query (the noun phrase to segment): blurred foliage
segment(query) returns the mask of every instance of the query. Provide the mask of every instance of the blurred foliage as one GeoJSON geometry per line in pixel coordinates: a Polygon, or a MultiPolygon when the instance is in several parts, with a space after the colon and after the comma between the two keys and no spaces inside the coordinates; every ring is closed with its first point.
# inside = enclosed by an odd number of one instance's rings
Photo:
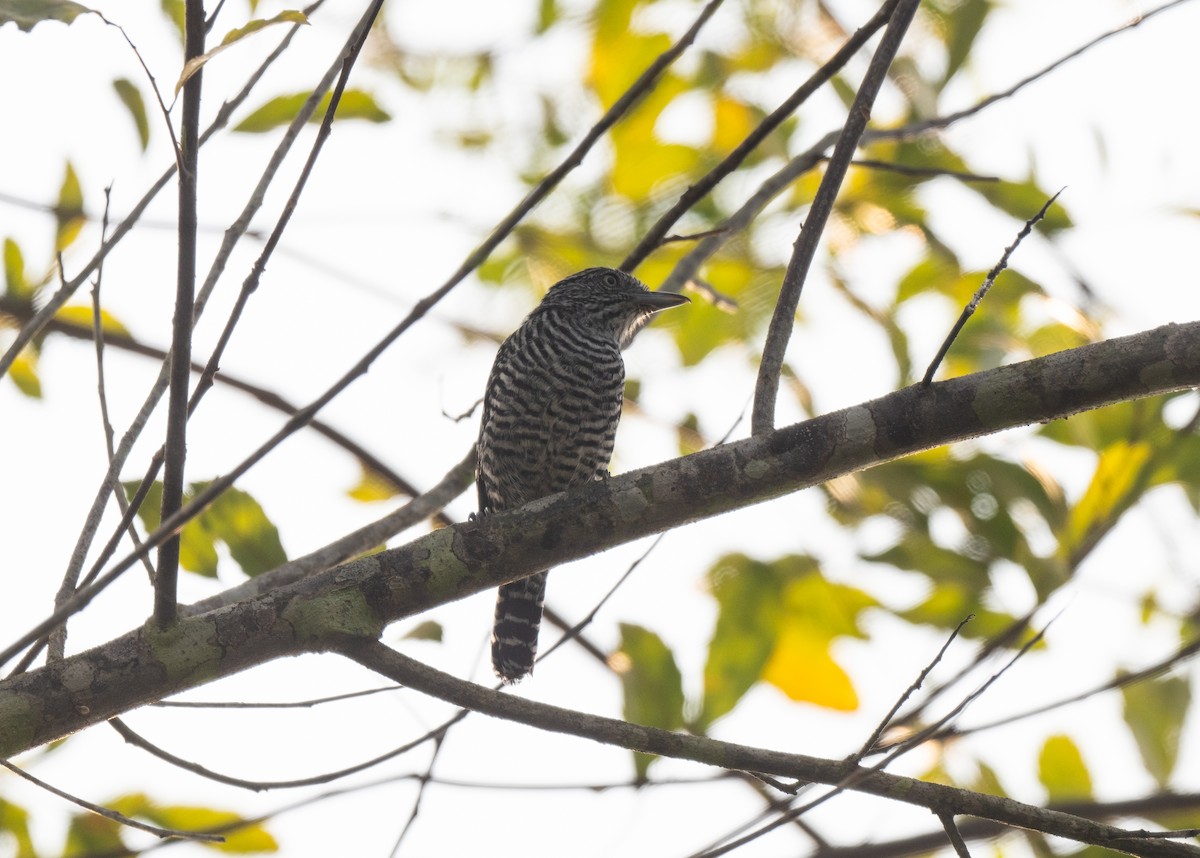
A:
{"type": "MultiPolygon", "coordinates": [[[[682,677],[671,652],[657,634],[639,626],[624,623],[620,625],[621,641],[618,652],[613,658],[614,667],[621,679],[625,702],[623,715],[627,721],[668,730],[675,730],[684,727],[682,677]]],[[[634,752],[636,777],[643,781],[653,756],[634,752]]]]}
{"type": "Polygon", "coordinates": [[[0,5],[0,26],[11,22],[16,24],[22,31],[29,32],[41,22],[56,21],[71,24],[78,16],[92,11],[89,7],[67,0],[5,0],[0,5]]]}
{"type": "MultiPolygon", "coordinates": [[[[624,623],[613,665],[622,680],[625,718],[643,724],[705,733],[758,687],[810,706],[846,712],[860,705],[855,679],[838,660],[839,641],[868,639],[865,618],[873,613],[946,633],[973,614],[964,636],[1017,647],[1032,634],[994,599],[998,575],[1023,574],[1039,607],[1058,593],[1124,516],[1158,486],[1178,486],[1200,512],[1200,435],[1166,416],[1181,398],[1195,411],[1195,396],[1181,394],[1115,405],[1032,429],[1048,460],[1070,455],[1090,470],[1084,491],[1073,498],[1048,467],[970,444],[925,452],[838,479],[823,487],[828,515],[853,538],[861,568],[919,583],[920,596],[904,605],[838,581],[816,552],[775,557],[724,556],[706,571],[717,614],[701,677],[684,677],[669,645],[656,631],[624,623]],[[684,688],[700,688],[699,699],[686,699],[684,688]]],[[[476,272],[490,286],[525,290],[531,302],[559,277],[589,265],[617,265],[684,190],[697,183],[777,106],[781,80],[797,87],[861,22],[835,20],[836,4],[747,0],[722,7],[728,37],[703,43],[670,69],[607,136],[592,168],[572,176],[549,211],[534,211],[476,272]]],[[[886,121],[894,135],[865,142],[839,197],[819,265],[863,321],[852,337],[881,336],[891,349],[898,387],[920,378],[932,349],[911,322],[930,303],[955,315],[974,297],[988,271],[966,268],[928,210],[931,189],[957,187],[968,217],[990,213],[1017,230],[1054,192],[1032,175],[976,176],[969,154],[919,124],[963,106],[941,104],[947,87],[970,69],[975,41],[998,4],[985,0],[927,0],[892,75],[901,106],[886,121]],[[843,260],[898,232],[918,242],[914,262],[872,294],[843,275],[843,260]]],[[[377,73],[434,104],[455,99],[474,107],[435,131],[452,146],[501,154],[528,187],[538,182],[683,30],[654,0],[598,0],[587,10],[539,0],[530,8],[528,40],[561,38],[576,48],[569,72],[542,75],[524,96],[537,118],[509,128],[496,104],[500,58],[489,47],[456,53],[421,51],[380,21],[366,55],[377,73]]],[[[641,279],[657,286],[698,246],[697,233],[714,240],[695,277],[692,307],[663,325],[685,367],[699,366],[719,350],[733,350],[755,364],[785,267],[778,255],[780,224],[794,238],[821,179],[821,163],[776,186],[767,182],[840,121],[807,105],[769,134],[725,182],[693,206],[669,232],[686,240],[665,242],[636,269],[641,279]],[[748,225],[725,229],[732,216],[758,191],[770,197],[748,225]]],[[[1003,272],[942,363],[940,377],[958,376],[1095,341],[1104,335],[1084,292],[1072,297],[1045,285],[1017,259],[1003,272]]],[[[252,497],[233,489],[182,530],[182,565],[197,574],[215,575],[219,542],[251,576],[284,560],[276,528],[252,497]]],[[[1180,730],[1193,698],[1189,680],[1173,676],[1123,688],[1124,717],[1149,773],[1164,787],[1174,771],[1180,730]]],[[[1035,764],[1040,782],[1054,800],[1088,798],[1093,784],[1082,754],[1070,735],[1047,737],[1035,764]]],[[[84,223],[84,184],[68,162],[54,208],[56,249],[71,246],[84,223]]],[[[233,129],[265,135],[290,122],[309,95],[301,90],[264,98],[233,129]]],[[[15,239],[4,245],[5,299],[32,306],[49,279],[32,276],[15,239]]],[[[344,94],[337,116],[385,123],[394,113],[385,97],[354,88],[344,94]]],[[[1,15],[26,30],[41,20],[69,20],[83,8],[60,0],[21,0],[22,15],[1,15]]],[[[22,353],[9,376],[25,394],[40,396],[39,339],[22,353]]],[[[120,846],[108,822],[82,819],[71,830],[77,850],[120,846]]],[[[1034,229],[1044,244],[1070,234],[1075,221],[1060,200],[1034,229]]],[[[145,109],[134,85],[122,79],[113,83],[146,146],[145,109]]],[[[707,446],[698,417],[689,414],[677,429],[681,453],[707,446]]],[[[367,472],[351,495],[366,502],[391,496],[377,477],[367,472]]],[[[788,366],[787,387],[806,411],[812,408],[804,373],[788,366]]],[[[24,812],[0,803],[0,820],[23,846],[24,812]]],[[[971,787],[1003,795],[996,773],[980,764],[971,787]]],[[[1146,593],[1146,615],[1186,615],[1193,606],[1164,606],[1146,593]]],[[[140,512],[146,529],[157,527],[158,496],[153,491],[140,512]]],[[[831,87],[843,104],[854,96],[853,81],[838,73],[831,87]]],[[[162,0],[163,13],[179,26],[182,2],[162,0]]],[[[940,762],[930,767],[929,778],[956,783],[940,762]]],[[[442,629],[422,624],[410,635],[433,640],[442,629]]],[[[644,779],[652,759],[635,754],[635,774],[644,779]]]]}
{"type": "MultiPolygon", "coordinates": [[[[233,854],[261,854],[278,852],[278,843],[261,823],[248,821],[236,813],[201,807],[160,804],[143,793],[122,795],[105,806],[127,817],[165,828],[203,833],[218,832],[226,839],[223,843],[199,842],[212,851],[233,854]]],[[[103,854],[124,854],[128,848],[122,835],[130,829],[113,820],[90,813],[74,814],[69,825],[64,855],[70,858],[103,854]]]]}
{"type": "MultiPolygon", "coordinates": [[[[268,518],[260,505],[247,493],[234,487],[223,492],[201,514],[184,525],[180,532],[180,564],[185,570],[207,577],[216,577],[218,566],[217,544],[222,542],[245,574],[255,576],[278,566],[287,560],[277,529],[268,518]]],[[[162,483],[155,481],[138,510],[138,516],[148,533],[157,528],[161,521],[162,483]]],[[[184,506],[210,485],[206,480],[190,483],[183,495],[184,506]]],[[[122,483],[128,499],[133,497],[139,484],[136,480],[122,483]]]]}

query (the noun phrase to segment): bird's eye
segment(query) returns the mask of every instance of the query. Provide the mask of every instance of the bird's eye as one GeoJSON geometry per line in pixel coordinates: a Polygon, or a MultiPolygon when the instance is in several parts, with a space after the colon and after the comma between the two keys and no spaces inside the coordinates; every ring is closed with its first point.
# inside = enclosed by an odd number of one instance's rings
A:
{"type": "Polygon", "coordinates": [[[613,273],[609,273],[604,275],[604,281],[607,285],[612,286],[616,286],[618,283],[617,277],[613,273]]]}

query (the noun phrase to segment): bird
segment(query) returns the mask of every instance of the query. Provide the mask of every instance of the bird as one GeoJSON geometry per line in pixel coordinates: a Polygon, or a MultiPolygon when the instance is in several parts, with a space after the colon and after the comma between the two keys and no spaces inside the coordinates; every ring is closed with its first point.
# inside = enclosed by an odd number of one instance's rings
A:
{"type": "MultiPolygon", "coordinates": [[[[606,478],[623,401],[624,373],[622,351],[656,312],[689,303],[688,297],[676,293],[654,292],[634,276],[611,268],[588,268],[554,283],[540,303],[498,349],[486,386],[478,441],[476,478],[480,516],[511,509],[545,496],[606,478]]],[[[490,649],[494,670],[505,684],[517,682],[533,671],[548,572],[544,571],[499,587],[490,649]]]]}

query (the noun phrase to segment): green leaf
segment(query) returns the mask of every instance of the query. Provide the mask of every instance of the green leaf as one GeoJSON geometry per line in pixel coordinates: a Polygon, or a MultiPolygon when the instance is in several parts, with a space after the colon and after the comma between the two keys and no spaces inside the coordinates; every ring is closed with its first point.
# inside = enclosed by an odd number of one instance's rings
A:
{"type": "MultiPolygon", "coordinates": [[[[292,95],[275,97],[254,111],[234,127],[234,131],[246,133],[263,133],[288,124],[295,118],[309,97],[311,93],[297,93],[292,95]]],[[[377,123],[388,122],[392,117],[379,106],[371,95],[361,90],[346,90],[340,99],[335,119],[360,119],[377,123]]],[[[319,124],[331,101],[331,94],[326,94],[308,120],[312,124],[319,124]]]]}
{"type": "Polygon", "coordinates": [[[969,57],[977,36],[994,5],[992,0],[960,0],[956,2],[946,2],[929,4],[926,8],[937,21],[947,46],[947,67],[942,78],[943,85],[951,79],[969,57]]]}
{"type": "MultiPolygon", "coordinates": [[[[207,577],[216,577],[218,558],[213,538],[198,520],[194,519],[183,526],[180,535],[180,564],[185,570],[207,577]]],[[[162,491],[162,482],[155,480],[136,514],[148,533],[158,528],[161,521],[162,491]]],[[[138,488],[139,480],[122,482],[127,498],[131,499],[138,488]]],[[[188,500],[191,493],[184,491],[184,505],[188,500]]]]}
{"type": "Polygon", "coordinates": [[[184,0],[160,0],[160,8],[165,17],[170,21],[182,43],[185,33],[185,4],[184,0]]]}
{"type": "Polygon", "coordinates": [[[826,581],[812,557],[791,554],[768,564],[742,555],[728,555],[717,561],[708,573],[709,584],[719,604],[716,628],[709,647],[701,712],[691,728],[701,733],[718,718],[730,711],[747,691],[760,680],[772,684],[791,699],[845,711],[856,708],[858,700],[850,678],[831,656],[831,644],[838,636],[864,637],[857,620],[863,610],[878,603],[859,589],[826,581]]]}
{"type": "MultiPolygon", "coordinates": [[[[252,577],[274,568],[285,562],[287,558],[281,544],[277,528],[270,522],[259,503],[248,494],[236,488],[230,488],[223,492],[199,517],[199,523],[211,536],[213,540],[220,540],[227,545],[233,558],[247,575],[252,577]]],[[[208,487],[208,482],[192,483],[192,495],[200,493],[208,487]]]]}
{"type": "Polygon", "coordinates": [[[4,267],[6,282],[6,295],[15,298],[26,298],[30,296],[33,290],[26,274],[23,254],[17,242],[11,238],[6,238],[4,244],[4,267]]]}
{"type": "MultiPolygon", "coordinates": [[[[184,525],[180,534],[180,564],[186,570],[207,577],[216,577],[218,564],[217,541],[225,542],[233,558],[247,575],[252,576],[276,567],[287,560],[277,530],[266,517],[261,507],[249,494],[232,487],[223,493],[201,515],[184,525]]],[[[137,514],[148,532],[157,528],[161,520],[162,484],[156,480],[137,514]]],[[[184,505],[208,486],[208,482],[201,481],[192,484],[184,493],[184,505]]],[[[137,481],[122,483],[128,497],[132,497],[138,485],[137,481]]]]}
{"type": "Polygon", "coordinates": [[[68,160],[55,211],[57,226],[55,247],[57,252],[62,252],[76,239],[86,220],[83,210],[83,196],[80,182],[72,165],[68,160]]]}
{"type": "Polygon", "coordinates": [[[780,608],[781,583],[769,564],[761,563],[743,555],[729,555],[719,559],[707,572],[709,587],[718,604],[717,620],[704,671],[704,694],[701,711],[693,728],[702,734],[717,719],[731,711],[744,694],[761,678],[762,672],[774,649],[782,616],[780,608]]]}
{"type": "Polygon", "coordinates": [[[1046,789],[1051,802],[1057,802],[1090,799],[1092,795],[1092,782],[1088,769],[1076,744],[1067,735],[1056,735],[1047,739],[1039,753],[1039,780],[1046,789]]]}
{"type": "Polygon", "coordinates": [[[557,6],[556,0],[539,0],[537,21],[535,32],[540,35],[544,33],[548,30],[556,23],[560,16],[557,6]]]}
{"type": "Polygon", "coordinates": [[[34,847],[29,828],[29,813],[21,807],[17,805],[0,798],[0,834],[4,834],[15,843],[16,851],[14,858],[36,858],[37,853],[34,847]]]}
{"type": "Polygon", "coordinates": [[[120,78],[113,81],[114,90],[127,109],[135,125],[142,151],[146,150],[149,140],[150,129],[144,101],[138,88],[128,79],[120,78]]]}
{"type": "Polygon", "coordinates": [[[307,24],[308,20],[304,13],[297,10],[286,10],[269,19],[256,19],[239,28],[229,31],[218,45],[199,56],[193,57],[186,62],[175,86],[175,93],[179,92],[187,81],[217,55],[248,36],[269,26],[281,23],[307,24]]]}
{"type": "MultiPolygon", "coordinates": [[[[624,695],[624,718],[629,722],[676,731],[684,726],[684,700],[681,675],[671,652],[658,635],[639,626],[628,624],[620,624],[621,637],[619,667],[624,695]]],[[[634,759],[637,780],[643,780],[650,764],[656,757],[635,752],[634,759]]]]}
{"type": "Polygon", "coordinates": [[[403,639],[420,640],[424,640],[438,642],[442,642],[443,638],[443,628],[441,624],[435,621],[427,620],[419,624],[403,635],[403,639]]]}
{"type": "Polygon", "coordinates": [[[123,854],[127,849],[121,838],[123,827],[117,822],[90,812],[72,815],[68,827],[65,847],[63,852],[64,858],[111,853],[123,854]]]}
{"type": "MultiPolygon", "coordinates": [[[[998,182],[970,183],[967,187],[986,199],[994,206],[1023,222],[1033,217],[1052,196],[1030,179],[1023,182],[998,182]]],[[[1044,218],[1037,223],[1034,229],[1053,234],[1072,227],[1073,223],[1060,198],[1049,208],[1044,218]]]]}
{"type": "Polygon", "coordinates": [[[1161,788],[1165,788],[1177,761],[1181,731],[1191,700],[1191,691],[1188,681],[1182,677],[1169,677],[1161,679],[1139,682],[1122,688],[1125,721],[1129,726],[1140,751],[1148,772],[1155,778],[1161,788]]]}
{"type": "Polygon", "coordinates": [[[69,24],[79,15],[95,11],[83,5],[67,0],[1,0],[0,5],[0,26],[13,21],[21,31],[29,32],[38,24],[44,21],[57,21],[69,24]]]}

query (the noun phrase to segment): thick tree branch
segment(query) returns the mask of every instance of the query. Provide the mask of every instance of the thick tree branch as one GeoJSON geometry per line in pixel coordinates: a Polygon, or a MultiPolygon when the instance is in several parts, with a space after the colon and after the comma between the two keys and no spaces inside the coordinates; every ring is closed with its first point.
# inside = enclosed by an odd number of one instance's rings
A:
{"type": "MultiPolygon", "coordinates": [[[[519,509],[435,531],[404,546],[369,556],[216,610],[183,618],[166,632],[148,625],[86,652],[0,683],[0,758],[45,743],[134,708],[279,657],[331,649],[347,639],[377,636],[385,625],[436,606],[632,540],[788,494],[844,474],[922,450],[1034,422],[1044,422],[1119,401],[1200,386],[1200,322],[1172,325],[924,387],[914,386],[838,412],[538,500],[519,509]]],[[[59,621],[54,615],[0,654],[0,663],[13,656],[59,621]]],[[[86,587],[74,598],[90,599],[96,592],[86,587]]]]}

